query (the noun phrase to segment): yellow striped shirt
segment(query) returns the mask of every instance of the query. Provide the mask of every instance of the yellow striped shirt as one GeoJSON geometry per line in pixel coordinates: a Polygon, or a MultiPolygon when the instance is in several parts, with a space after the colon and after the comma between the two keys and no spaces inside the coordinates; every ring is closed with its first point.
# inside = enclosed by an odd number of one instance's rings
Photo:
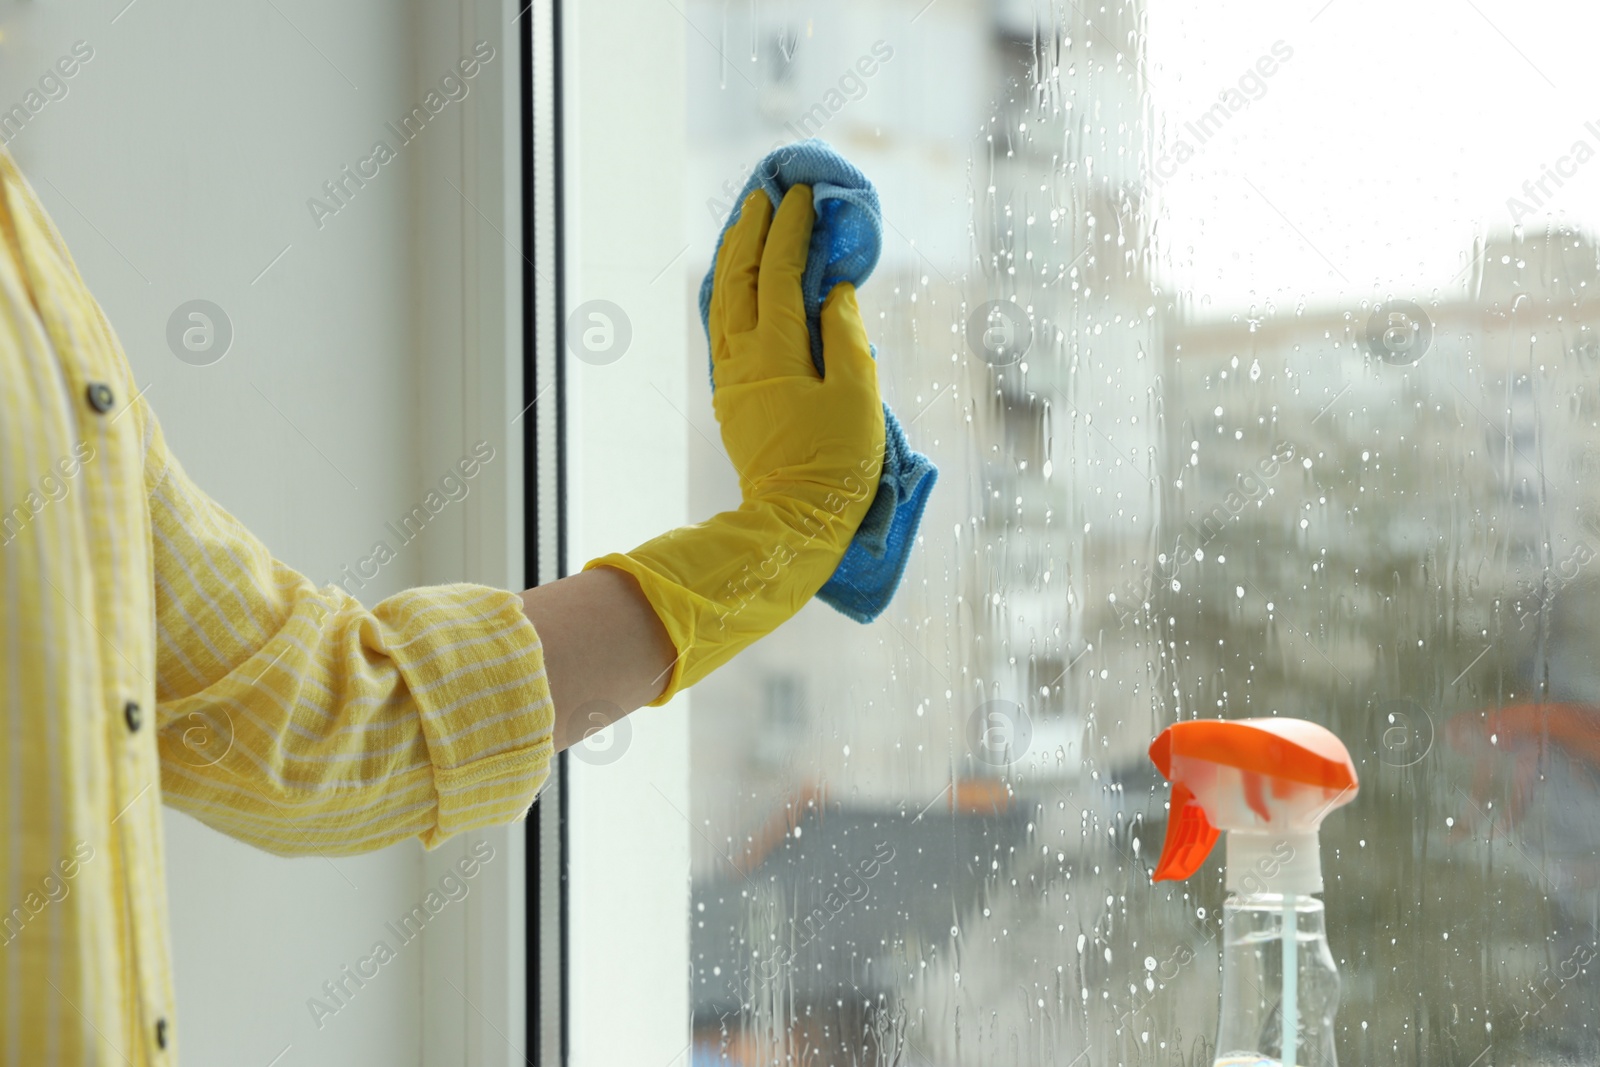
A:
{"type": "Polygon", "coordinates": [[[514,593],[466,584],[413,589],[367,609],[337,586],[318,587],[274,558],[240,523],[198,489],[168,450],[155,416],[141,400],[115,334],[80,278],[60,237],[8,154],[0,150],[0,659],[0,1053],[0,1064],[173,1064],[177,1035],[169,961],[160,801],[164,801],[224,832],[277,854],[336,854],[372,850],[413,836],[434,847],[449,835],[521,817],[548,775],[554,718],[538,638],[514,593]]]}

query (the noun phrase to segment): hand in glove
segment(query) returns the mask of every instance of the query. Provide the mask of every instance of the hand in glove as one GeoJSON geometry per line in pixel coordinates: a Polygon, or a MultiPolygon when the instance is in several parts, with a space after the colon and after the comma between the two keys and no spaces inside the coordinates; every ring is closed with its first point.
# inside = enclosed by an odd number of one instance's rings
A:
{"type": "Polygon", "coordinates": [[[840,284],[823,301],[821,326],[826,377],[819,377],[813,364],[800,283],[814,222],[811,189],[801,184],[789,189],[775,215],[764,191],[752,192],[718,252],[709,317],[716,410],[725,446],[738,473],[744,502],[702,524],[676,529],[631,551],[593,559],[584,569],[607,565],[632,574],[671,638],[677,655],[665,688],[652,705],[664,703],[792,616],[831,576],[873,499],[883,458],[884,423],[875,367],[851,284],[840,284]]]}

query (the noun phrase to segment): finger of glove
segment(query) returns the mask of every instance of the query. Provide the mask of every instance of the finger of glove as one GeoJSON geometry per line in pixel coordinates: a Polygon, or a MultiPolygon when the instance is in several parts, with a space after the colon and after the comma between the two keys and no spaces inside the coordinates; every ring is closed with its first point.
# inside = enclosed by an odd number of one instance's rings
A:
{"type": "Polygon", "coordinates": [[[762,346],[763,374],[770,376],[806,375],[818,377],[811,355],[801,282],[808,258],[815,217],[811,186],[797,184],[788,190],[774,217],[762,256],[759,281],[759,313],[762,335],[769,341],[762,346]]]}
{"type": "Polygon", "coordinates": [[[820,315],[825,369],[824,385],[830,389],[869,390],[873,398],[877,398],[877,371],[852,283],[844,282],[834,287],[823,302],[820,315]]]}
{"type": "Polygon", "coordinates": [[[758,187],[745,201],[739,218],[726,234],[718,254],[718,263],[713,285],[712,318],[727,335],[754,330],[758,320],[758,289],[762,252],[772,220],[772,206],[765,192],[758,187]]]}

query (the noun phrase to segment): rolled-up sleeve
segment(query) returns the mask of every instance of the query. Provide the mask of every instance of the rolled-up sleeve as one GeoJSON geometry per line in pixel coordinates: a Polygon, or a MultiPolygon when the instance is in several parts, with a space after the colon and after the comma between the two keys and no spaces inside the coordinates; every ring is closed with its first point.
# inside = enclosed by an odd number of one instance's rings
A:
{"type": "Polygon", "coordinates": [[[553,712],[539,639],[514,592],[458,583],[411,589],[367,608],[337,585],[318,586],[279,561],[229,513],[198,490],[168,451],[154,415],[147,418],[146,475],[155,580],[159,749],[164,800],[220,831],[280,855],[360,853],[416,835],[429,848],[460,832],[513,820],[525,814],[548,776],[553,750],[553,712]]]}

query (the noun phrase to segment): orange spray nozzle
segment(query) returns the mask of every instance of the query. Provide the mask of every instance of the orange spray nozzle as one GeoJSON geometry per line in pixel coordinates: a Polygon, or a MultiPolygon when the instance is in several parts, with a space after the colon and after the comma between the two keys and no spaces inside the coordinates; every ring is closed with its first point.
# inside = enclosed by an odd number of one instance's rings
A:
{"type": "Polygon", "coordinates": [[[1208,820],[1203,808],[1185,785],[1178,783],[1172,788],[1171,809],[1162,854],[1153,875],[1155,881],[1185,879],[1194,873],[1204,862],[1220,833],[1208,820]]]}
{"type": "Polygon", "coordinates": [[[1165,843],[1153,877],[1155,881],[1187,878],[1200,868],[1222,832],[1266,835],[1308,847],[1311,855],[1302,857],[1304,884],[1320,886],[1320,865],[1316,859],[1315,837],[1326,812],[1353,799],[1358,787],[1354,766],[1344,745],[1328,729],[1304,720],[1277,717],[1228,721],[1202,720],[1178,723],[1163,731],[1151,744],[1148,755],[1161,774],[1173,783],[1165,843]]]}

